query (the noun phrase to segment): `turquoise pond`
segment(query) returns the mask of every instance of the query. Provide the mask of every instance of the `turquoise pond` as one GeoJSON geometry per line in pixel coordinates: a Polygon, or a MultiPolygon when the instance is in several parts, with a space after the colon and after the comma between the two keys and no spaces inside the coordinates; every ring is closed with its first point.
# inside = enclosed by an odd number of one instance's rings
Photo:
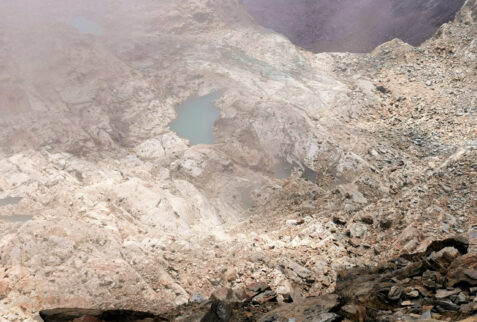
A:
{"type": "Polygon", "coordinates": [[[192,97],[179,105],[176,109],[177,117],[170,125],[170,129],[175,132],[182,138],[188,139],[191,145],[204,144],[211,144],[215,142],[215,137],[213,131],[214,122],[220,117],[220,109],[213,103],[222,96],[222,91],[217,91],[204,96],[192,97]]]}

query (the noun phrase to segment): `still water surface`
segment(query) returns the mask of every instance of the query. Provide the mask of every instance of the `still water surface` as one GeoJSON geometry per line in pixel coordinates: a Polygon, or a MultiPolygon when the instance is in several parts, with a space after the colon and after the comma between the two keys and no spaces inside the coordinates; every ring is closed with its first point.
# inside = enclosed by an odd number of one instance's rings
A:
{"type": "Polygon", "coordinates": [[[202,144],[211,144],[215,142],[213,130],[214,123],[220,117],[220,109],[213,103],[220,98],[223,92],[217,91],[204,96],[194,97],[190,98],[178,106],[176,110],[178,116],[170,125],[171,130],[177,133],[181,137],[189,140],[191,145],[202,144]]]}

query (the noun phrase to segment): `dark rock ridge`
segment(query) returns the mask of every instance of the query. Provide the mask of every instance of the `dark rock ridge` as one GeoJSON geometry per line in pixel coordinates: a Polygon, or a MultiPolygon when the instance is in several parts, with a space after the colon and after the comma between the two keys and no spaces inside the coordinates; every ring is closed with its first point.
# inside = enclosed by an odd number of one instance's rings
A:
{"type": "Polygon", "coordinates": [[[118,321],[127,322],[143,321],[146,322],[165,321],[165,319],[155,316],[151,313],[128,310],[104,310],[106,311],[90,309],[70,308],[64,308],[62,309],[55,309],[45,310],[40,313],[41,318],[46,322],[65,322],[69,321],[80,322],[114,322],[118,321]]]}
{"type": "Polygon", "coordinates": [[[241,0],[241,2],[254,19],[263,26],[274,30],[286,36],[297,45],[315,52],[345,51],[354,52],[369,52],[380,44],[395,38],[399,38],[413,45],[418,45],[432,36],[441,25],[453,19],[457,11],[462,7],[464,0],[399,0],[343,0],[339,1],[331,0],[301,0],[297,1],[283,0],[241,0]]]}
{"type": "Polygon", "coordinates": [[[73,309],[46,310],[39,313],[45,322],[73,322],[88,321],[92,322],[121,321],[142,321],[197,320],[197,316],[203,315],[201,321],[206,322],[235,321],[344,321],[394,321],[432,318],[437,319],[446,318],[454,321],[477,317],[477,254],[468,252],[469,241],[461,236],[449,238],[431,243],[424,253],[406,254],[375,267],[362,267],[339,272],[335,293],[305,298],[296,297],[289,303],[278,305],[275,294],[266,284],[258,283],[250,285],[241,292],[234,290],[218,290],[210,301],[200,305],[192,304],[177,309],[168,315],[158,316],[148,313],[128,311],[104,311],[73,309]]]}

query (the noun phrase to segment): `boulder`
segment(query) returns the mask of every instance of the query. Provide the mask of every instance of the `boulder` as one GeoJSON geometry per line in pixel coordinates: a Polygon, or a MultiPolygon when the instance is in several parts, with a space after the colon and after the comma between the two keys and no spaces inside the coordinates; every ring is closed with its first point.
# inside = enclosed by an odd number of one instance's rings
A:
{"type": "Polygon", "coordinates": [[[469,284],[473,286],[477,285],[477,254],[466,254],[454,260],[448,269],[446,277],[447,281],[447,286],[452,287],[458,283],[464,282],[469,284]]]}
{"type": "Polygon", "coordinates": [[[312,272],[306,268],[291,260],[287,259],[283,259],[280,263],[280,267],[281,267],[285,275],[292,280],[299,283],[314,283],[315,279],[312,272]]]}
{"type": "Polygon", "coordinates": [[[213,302],[210,309],[206,314],[200,321],[203,322],[227,322],[232,320],[233,318],[233,312],[231,306],[227,303],[223,301],[218,301],[218,300],[213,302]]]}

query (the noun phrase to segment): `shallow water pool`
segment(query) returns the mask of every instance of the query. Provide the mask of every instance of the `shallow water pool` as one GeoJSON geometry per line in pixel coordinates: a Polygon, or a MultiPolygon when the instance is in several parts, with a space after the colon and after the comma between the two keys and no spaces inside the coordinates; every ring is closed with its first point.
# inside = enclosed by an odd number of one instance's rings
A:
{"type": "Polygon", "coordinates": [[[33,216],[25,215],[12,215],[10,216],[0,217],[0,220],[3,221],[14,223],[23,223],[33,219],[33,216]]]}
{"type": "Polygon", "coordinates": [[[170,125],[170,129],[177,133],[181,137],[189,140],[191,145],[204,144],[211,144],[215,142],[213,130],[214,123],[220,117],[220,109],[213,103],[220,98],[223,92],[217,91],[204,96],[194,97],[190,98],[178,106],[176,110],[178,116],[170,125]]]}
{"type": "Polygon", "coordinates": [[[1,199],[0,200],[0,206],[14,205],[19,203],[22,199],[22,197],[14,197],[8,196],[8,197],[1,199]]]}

